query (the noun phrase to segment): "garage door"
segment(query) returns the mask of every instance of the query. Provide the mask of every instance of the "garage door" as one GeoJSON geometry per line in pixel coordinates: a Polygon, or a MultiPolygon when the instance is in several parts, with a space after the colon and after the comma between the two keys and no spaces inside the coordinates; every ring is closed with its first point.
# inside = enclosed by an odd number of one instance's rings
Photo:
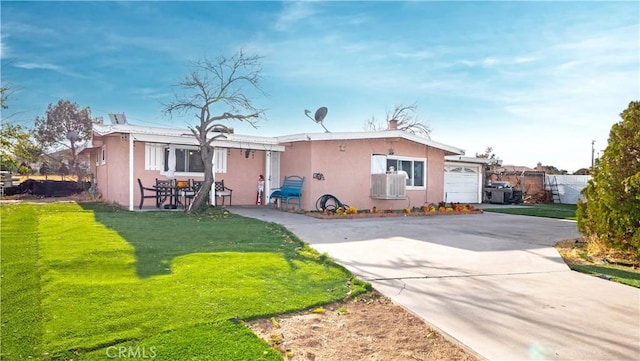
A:
{"type": "Polygon", "coordinates": [[[480,167],[474,166],[445,166],[444,187],[444,199],[448,202],[473,203],[478,203],[480,198],[479,190],[480,174],[480,167]]]}

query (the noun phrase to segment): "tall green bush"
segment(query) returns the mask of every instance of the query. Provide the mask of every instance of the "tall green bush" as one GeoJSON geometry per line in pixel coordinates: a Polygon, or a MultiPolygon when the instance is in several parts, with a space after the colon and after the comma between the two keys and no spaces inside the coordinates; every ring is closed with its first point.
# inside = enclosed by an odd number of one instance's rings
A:
{"type": "Polygon", "coordinates": [[[620,115],[622,120],[611,128],[607,147],[602,156],[596,163],[592,172],[593,178],[583,192],[586,202],[579,202],[577,214],[579,231],[609,248],[626,252],[634,252],[636,257],[640,260],[640,101],[633,101],[620,115]]]}

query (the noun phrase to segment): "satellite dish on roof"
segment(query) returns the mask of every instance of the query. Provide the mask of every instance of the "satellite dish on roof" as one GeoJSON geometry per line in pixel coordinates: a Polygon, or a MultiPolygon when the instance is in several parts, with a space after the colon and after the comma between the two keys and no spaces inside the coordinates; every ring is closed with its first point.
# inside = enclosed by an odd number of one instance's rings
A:
{"type": "Polygon", "coordinates": [[[315,121],[319,123],[323,123],[322,122],[326,116],[328,111],[327,107],[321,107],[316,111],[315,116],[315,121]]]}
{"type": "Polygon", "coordinates": [[[326,116],[328,111],[327,107],[322,107],[318,108],[314,115],[314,118],[311,118],[310,113],[312,112],[306,109],[305,110],[305,115],[311,119],[315,122],[318,123],[324,128],[325,132],[329,132],[327,128],[324,126],[323,121],[326,116]]]}

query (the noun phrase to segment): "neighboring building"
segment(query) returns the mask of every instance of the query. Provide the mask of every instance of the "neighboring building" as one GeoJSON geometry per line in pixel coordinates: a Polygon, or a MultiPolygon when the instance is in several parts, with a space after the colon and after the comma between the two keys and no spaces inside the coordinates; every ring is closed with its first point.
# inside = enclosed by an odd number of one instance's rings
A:
{"type": "Polygon", "coordinates": [[[545,171],[524,166],[504,165],[500,167],[492,169],[487,176],[490,181],[506,181],[510,183],[512,187],[522,191],[525,197],[530,196],[534,196],[545,193],[545,171]]]}
{"type": "MultiPolygon", "coordinates": [[[[462,155],[463,150],[399,130],[338,133],[309,133],[277,137],[261,137],[235,134],[222,130],[215,133],[214,176],[216,180],[224,180],[226,186],[233,189],[233,205],[251,205],[256,203],[256,187],[260,175],[264,175],[266,195],[279,186],[284,176],[295,175],[305,177],[301,208],[314,211],[317,198],[325,194],[332,194],[345,203],[360,209],[375,207],[382,209],[411,207],[443,201],[445,193],[445,156],[462,155]],[[372,196],[372,187],[377,190],[372,196]]],[[[178,180],[203,179],[203,167],[196,141],[189,130],[119,124],[94,124],[92,146],[82,151],[91,155],[90,166],[103,199],[134,209],[139,203],[140,193],[137,182],[138,177],[147,186],[152,186],[156,180],[174,177],[178,180]]],[[[480,170],[482,166],[465,157],[466,168],[480,170]]]]}
{"type": "Polygon", "coordinates": [[[557,203],[570,204],[576,204],[579,200],[583,201],[586,199],[582,193],[583,189],[587,186],[592,177],[591,175],[559,175],[547,174],[545,177],[545,189],[546,189],[552,192],[557,191],[557,196],[553,201],[557,203]]]}

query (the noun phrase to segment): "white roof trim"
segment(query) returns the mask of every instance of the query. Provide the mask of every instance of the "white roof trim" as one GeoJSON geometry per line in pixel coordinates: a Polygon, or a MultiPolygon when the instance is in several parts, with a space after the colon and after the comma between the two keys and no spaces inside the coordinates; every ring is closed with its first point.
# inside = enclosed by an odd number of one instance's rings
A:
{"type": "Polygon", "coordinates": [[[468,163],[483,164],[487,164],[492,163],[496,161],[496,159],[479,158],[475,157],[467,157],[460,155],[447,155],[449,156],[445,156],[445,162],[453,162],[468,163]]]}
{"type": "MultiPolygon", "coordinates": [[[[400,130],[384,130],[386,131],[365,132],[305,133],[275,137],[265,137],[242,135],[231,133],[222,133],[226,138],[222,138],[213,142],[213,146],[249,149],[280,151],[284,151],[285,147],[281,143],[304,141],[343,140],[374,139],[399,138],[443,150],[453,155],[464,155],[464,150],[459,148],[434,141],[430,139],[400,130]]],[[[189,129],[141,126],[129,124],[93,124],[93,132],[101,136],[112,134],[131,134],[134,140],[147,142],[192,145],[198,145],[189,129]]]]}
{"type": "MultiPolygon", "coordinates": [[[[168,128],[156,127],[139,126],[128,124],[93,124],[93,132],[101,136],[112,134],[130,134],[135,141],[188,145],[198,145],[195,138],[189,129],[168,128]]],[[[224,136],[212,143],[215,147],[223,147],[262,150],[284,151],[285,147],[279,144],[275,138],[271,137],[264,137],[241,135],[230,133],[218,133],[224,136]]]]}
{"type": "Polygon", "coordinates": [[[402,138],[414,142],[446,151],[458,155],[462,155],[466,152],[462,149],[437,142],[430,139],[400,130],[385,130],[387,131],[365,132],[340,132],[334,133],[330,132],[322,133],[304,133],[277,137],[279,143],[306,141],[339,140],[372,139],[397,138],[402,138]]]}

